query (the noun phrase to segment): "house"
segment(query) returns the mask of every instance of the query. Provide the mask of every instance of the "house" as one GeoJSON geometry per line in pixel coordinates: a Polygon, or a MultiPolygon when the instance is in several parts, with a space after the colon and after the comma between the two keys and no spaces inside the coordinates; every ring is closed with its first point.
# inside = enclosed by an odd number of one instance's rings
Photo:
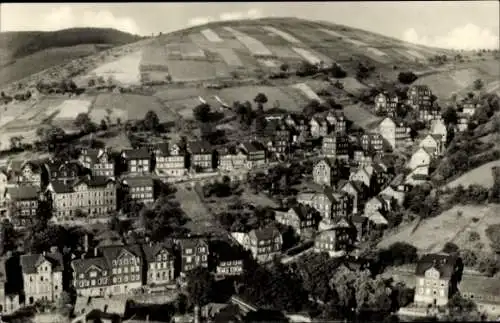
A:
{"type": "Polygon", "coordinates": [[[7,203],[5,197],[8,185],[8,177],[7,173],[5,169],[0,169],[0,219],[5,219],[3,218],[7,216],[8,207],[7,209],[7,203]]]}
{"type": "Polygon", "coordinates": [[[330,186],[334,185],[338,179],[339,173],[339,167],[341,167],[338,161],[331,159],[327,158],[323,158],[314,165],[313,170],[313,180],[315,184],[321,185],[330,186]]]}
{"type": "Polygon", "coordinates": [[[373,159],[371,155],[364,150],[360,149],[356,150],[354,150],[353,155],[353,164],[361,168],[371,165],[373,163],[373,159]]]}
{"type": "Polygon", "coordinates": [[[415,168],[406,176],[405,183],[409,185],[416,186],[423,184],[428,181],[430,180],[429,173],[429,165],[420,165],[415,168]]]}
{"type": "Polygon", "coordinates": [[[477,109],[481,108],[481,104],[477,98],[473,98],[467,97],[460,102],[460,105],[462,109],[462,113],[468,117],[472,117],[475,113],[477,109]]]}
{"type": "Polygon", "coordinates": [[[7,216],[15,227],[24,227],[30,224],[32,219],[36,216],[40,195],[39,188],[35,186],[21,186],[15,187],[8,188],[6,192],[7,216]]]}
{"type": "Polygon", "coordinates": [[[57,160],[52,159],[44,164],[45,170],[47,173],[47,183],[52,181],[71,182],[76,180],[83,172],[80,163],[75,161],[57,160]]]}
{"type": "Polygon", "coordinates": [[[247,157],[241,150],[234,147],[224,147],[217,150],[218,169],[224,171],[230,171],[244,168],[246,165],[247,157]]]}
{"type": "MultiPolygon", "coordinates": [[[[400,186],[396,185],[392,185],[392,182],[390,186],[389,184],[385,189],[380,192],[380,195],[384,195],[389,196],[397,202],[397,204],[401,206],[404,202],[405,194],[408,190],[403,188],[404,189],[400,189],[400,186]]],[[[402,185],[402,187],[407,187],[404,185],[402,185]]]]}
{"type": "Polygon", "coordinates": [[[157,174],[161,176],[178,177],[184,176],[186,173],[186,154],[181,150],[180,146],[176,144],[162,143],[157,146],[154,152],[155,162],[155,170],[157,174]]]}
{"type": "Polygon", "coordinates": [[[493,278],[475,275],[464,274],[458,286],[459,291],[462,297],[474,301],[477,305],[479,311],[487,314],[490,321],[496,320],[497,322],[500,317],[500,295],[498,292],[500,289],[500,283],[498,278],[493,278]]]}
{"type": "Polygon", "coordinates": [[[325,187],[322,191],[310,193],[308,192],[300,193],[297,197],[297,202],[303,204],[310,206],[318,211],[322,219],[318,229],[321,230],[325,226],[329,226],[334,221],[347,217],[351,203],[351,198],[347,193],[340,191],[335,191],[329,187],[325,187]]]}
{"type": "Polygon", "coordinates": [[[356,214],[363,209],[364,205],[369,194],[369,188],[361,181],[357,181],[343,181],[338,187],[341,191],[345,192],[351,196],[352,206],[352,213],[356,214]]]}
{"type": "Polygon", "coordinates": [[[312,117],[309,123],[311,136],[314,138],[323,137],[327,135],[328,135],[329,131],[328,121],[324,118],[319,116],[316,116],[312,117]]]}
{"type": "Polygon", "coordinates": [[[122,151],[121,156],[126,165],[128,175],[143,175],[148,174],[151,170],[151,156],[150,151],[146,148],[142,148],[138,149],[129,149],[122,151]]]}
{"type": "Polygon", "coordinates": [[[377,133],[369,132],[370,133],[365,133],[360,136],[359,138],[359,142],[361,146],[364,151],[373,151],[377,153],[383,151],[383,141],[384,139],[381,134],[377,133]]]}
{"type": "Polygon", "coordinates": [[[349,141],[347,135],[343,134],[337,134],[332,135],[328,136],[324,136],[322,140],[322,154],[326,157],[331,158],[335,158],[343,160],[349,160],[349,141]]]}
{"type": "Polygon", "coordinates": [[[373,173],[373,169],[368,166],[367,167],[359,168],[355,171],[350,174],[349,179],[351,181],[355,181],[363,183],[364,185],[370,189],[372,189],[373,185],[372,179],[373,173]]]}
{"type": "Polygon", "coordinates": [[[190,160],[190,166],[194,171],[199,172],[206,172],[213,171],[214,166],[213,163],[214,158],[213,153],[212,147],[208,142],[204,141],[190,141],[187,146],[188,151],[190,160]]]}
{"type": "Polygon", "coordinates": [[[297,125],[294,128],[294,130],[292,134],[292,142],[298,144],[302,144],[306,143],[309,138],[310,134],[309,128],[309,124],[307,120],[303,118],[301,118],[297,121],[297,125]]]}
{"type": "Polygon", "coordinates": [[[21,305],[19,302],[19,296],[18,291],[15,291],[16,287],[12,288],[14,284],[9,283],[8,281],[10,277],[12,280],[11,273],[12,269],[10,268],[13,261],[15,261],[14,257],[12,256],[12,252],[8,251],[4,255],[0,256],[0,315],[9,314],[13,313],[19,309],[21,305]]]}
{"type": "Polygon", "coordinates": [[[11,182],[18,185],[23,186],[34,186],[38,188],[42,186],[42,175],[43,169],[39,162],[27,161],[24,162],[20,161],[11,161],[7,167],[7,171],[10,176],[11,182]]]}
{"type": "Polygon", "coordinates": [[[442,135],[437,135],[429,134],[421,140],[419,144],[419,147],[424,148],[429,151],[433,151],[433,157],[436,157],[440,155],[444,152],[445,147],[444,146],[444,142],[442,142],[442,135]]]}
{"type": "Polygon", "coordinates": [[[395,149],[396,147],[396,124],[393,120],[393,119],[386,117],[379,123],[378,128],[379,134],[390,144],[391,148],[395,149]]]}
{"type": "Polygon", "coordinates": [[[457,124],[457,128],[458,132],[464,132],[468,130],[469,123],[469,119],[466,115],[462,113],[458,113],[457,116],[458,117],[457,124]]]}
{"type": "Polygon", "coordinates": [[[385,91],[380,93],[376,95],[374,99],[375,105],[375,111],[381,113],[385,113],[389,116],[394,116],[396,112],[396,108],[397,108],[400,102],[399,98],[397,94],[393,92],[389,92],[385,91]]]}
{"type": "Polygon", "coordinates": [[[448,254],[440,253],[438,254],[427,254],[421,257],[417,264],[415,273],[416,283],[416,287],[414,301],[417,304],[439,306],[445,306],[448,302],[449,298],[457,291],[457,284],[463,268],[461,261],[458,257],[448,254]]]}
{"type": "Polygon", "coordinates": [[[291,226],[298,235],[307,237],[311,237],[316,227],[316,223],[317,219],[315,217],[316,211],[312,207],[301,204],[292,207],[286,212],[276,212],[275,220],[279,223],[286,225],[291,226]]]}
{"type": "Polygon", "coordinates": [[[374,213],[378,211],[384,211],[382,212],[388,211],[389,207],[384,199],[379,196],[375,196],[366,202],[365,206],[364,211],[365,216],[369,217],[372,213],[374,213]]]}
{"type": "Polygon", "coordinates": [[[255,260],[259,262],[265,262],[270,261],[276,256],[280,254],[281,252],[283,241],[281,234],[278,229],[272,226],[267,227],[253,230],[248,233],[247,240],[243,246],[250,251],[255,260]]]}
{"type": "Polygon", "coordinates": [[[292,136],[291,131],[283,124],[270,123],[266,128],[269,133],[267,143],[267,147],[268,151],[272,152],[279,158],[283,158],[288,155],[290,151],[290,147],[292,136]],[[269,128],[273,130],[269,130],[269,128]]]}
{"type": "Polygon", "coordinates": [[[364,216],[354,215],[350,219],[355,229],[356,233],[356,241],[359,242],[363,241],[364,238],[369,231],[369,222],[368,218],[364,216]]]}
{"type": "Polygon", "coordinates": [[[116,187],[115,181],[111,178],[103,176],[93,176],[88,175],[80,178],[71,183],[56,180],[51,182],[47,187],[46,191],[50,194],[53,205],[53,215],[59,218],[66,217],[71,217],[77,215],[77,209],[90,217],[103,216],[117,210],[116,187]]]}
{"type": "Polygon", "coordinates": [[[330,127],[333,128],[335,133],[340,133],[342,134],[346,132],[346,123],[347,125],[346,119],[343,113],[344,112],[337,112],[329,111],[326,117],[326,119],[330,127]]]}
{"type": "Polygon", "coordinates": [[[142,177],[136,176],[138,177],[126,177],[122,182],[126,188],[128,192],[129,197],[134,201],[140,203],[149,204],[153,203],[155,199],[154,186],[154,180],[150,177],[140,176],[142,177]]]}
{"type": "Polygon", "coordinates": [[[210,242],[210,249],[213,256],[211,257],[214,261],[216,268],[215,272],[218,277],[238,276],[243,273],[243,269],[244,251],[240,245],[233,245],[226,241],[220,240],[216,240],[210,242]]]}
{"type": "Polygon", "coordinates": [[[443,148],[447,140],[447,136],[448,132],[447,128],[442,118],[438,118],[440,119],[433,120],[431,121],[430,130],[430,134],[434,135],[438,139],[440,135],[440,141],[443,148]]]}
{"type": "Polygon", "coordinates": [[[423,122],[425,123],[429,123],[433,121],[433,120],[437,120],[441,118],[441,112],[439,108],[440,107],[432,107],[432,106],[426,109],[422,109],[418,111],[418,120],[423,122]]]}
{"type": "Polygon", "coordinates": [[[209,248],[208,242],[206,240],[199,238],[190,238],[188,239],[184,239],[180,241],[181,259],[181,273],[185,274],[195,268],[199,267],[208,268],[208,258],[210,253],[209,248]]]}
{"type": "Polygon", "coordinates": [[[41,254],[31,254],[21,255],[20,261],[23,279],[23,287],[27,304],[32,305],[39,300],[45,300],[51,302],[57,301],[60,297],[63,290],[63,273],[64,269],[62,254],[58,252],[56,246],[49,251],[41,254]]]}
{"type": "Polygon", "coordinates": [[[419,147],[418,150],[413,153],[408,163],[408,167],[412,170],[418,168],[416,167],[422,166],[429,165],[434,155],[434,151],[428,148],[424,147],[419,147]]]}
{"type": "Polygon", "coordinates": [[[107,149],[90,149],[83,149],[80,155],[79,160],[82,166],[90,170],[93,177],[94,176],[104,176],[111,177],[115,175],[115,162],[111,157],[107,149]]]}
{"type": "Polygon", "coordinates": [[[345,255],[348,250],[353,244],[353,233],[355,229],[353,227],[349,222],[344,219],[342,219],[334,223],[332,227],[326,230],[319,232],[317,236],[315,237],[313,251],[320,253],[324,252],[328,253],[330,257],[339,257],[345,255]]]}
{"type": "Polygon", "coordinates": [[[95,251],[92,257],[80,259],[75,259],[70,263],[73,270],[73,285],[76,291],[77,295],[88,296],[106,296],[123,295],[138,289],[142,286],[143,262],[142,251],[139,245],[134,244],[132,245],[118,245],[102,247],[95,251]]]}
{"type": "Polygon", "coordinates": [[[241,144],[240,143],[240,147],[243,152],[248,157],[246,162],[248,168],[252,168],[262,166],[266,164],[266,149],[264,145],[257,141],[248,141],[241,144]]]}
{"type": "Polygon", "coordinates": [[[417,110],[426,110],[432,106],[432,93],[429,87],[425,85],[412,85],[408,90],[407,95],[408,99],[407,101],[408,105],[417,110]]]}
{"type": "Polygon", "coordinates": [[[175,280],[175,255],[173,250],[173,246],[165,243],[156,243],[150,242],[142,246],[145,258],[144,259],[147,270],[147,276],[146,283],[151,286],[170,284],[175,280]]]}

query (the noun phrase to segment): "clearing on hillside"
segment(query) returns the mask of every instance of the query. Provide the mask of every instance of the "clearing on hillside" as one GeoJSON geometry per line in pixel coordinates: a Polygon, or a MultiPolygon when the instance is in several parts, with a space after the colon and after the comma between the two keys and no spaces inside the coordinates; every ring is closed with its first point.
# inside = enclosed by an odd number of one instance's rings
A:
{"type": "Polygon", "coordinates": [[[109,77],[116,82],[126,85],[140,85],[140,68],[142,57],[142,51],[137,51],[127,55],[120,58],[115,61],[107,63],[93,70],[90,74],[99,77],[103,76],[106,81],[109,77]]]}
{"type": "Polygon", "coordinates": [[[271,26],[264,26],[263,28],[273,33],[278,35],[287,41],[291,43],[301,43],[301,41],[296,38],[288,33],[281,30],[275,28],[271,26]]]}
{"type": "Polygon", "coordinates": [[[365,130],[383,118],[378,117],[366,109],[361,106],[363,105],[358,104],[346,105],[343,110],[346,118],[365,130]]]}
{"type": "Polygon", "coordinates": [[[324,100],[318,96],[316,92],[312,90],[310,86],[308,84],[304,83],[299,83],[292,86],[293,88],[297,89],[303,93],[307,98],[311,100],[315,100],[321,103],[325,101],[324,100]]]}
{"type": "Polygon", "coordinates": [[[78,114],[83,113],[88,113],[92,103],[93,102],[89,99],[90,100],[74,99],[66,100],[60,104],[57,108],[60,112],[56,115],[55,119],[75,119],[78,114]]]}
{"type": "Polygon", "coordinates": [[[230,71],[226,64],[221,62],[196,61],[178,60],[168,60],[167,64],[171,77],[174,82],[184,82],[201,81],[210,80],[216,78],[225,78],[230,77],[230,71]]]}
{"type": "Polygon", "coordinates": [[[416,227],[417,223],[416,221],[401,228],[398,232],[384,238],[378,245],[379,248],[385,248],[396,242],[409,242],[422,252],[440,252],[447,242],[452,242],[458,245],[462,249],[472,248],[471,243],[468,238],[471,231],[475,231],[479,233],[484,244],[484,248],[489,248],[489,243],[484,231],[490,224],[500,223],[500,219],[497,215],[500,210],[500,206],[492,204],[491,205],[481,206],[462,205],[454,207],[433,218],[425,219],[416,227]]]}
{"type": "Polygon", "coordinates": [[[204,29],[200,31],[202,32],[201,33],[208,41],[218,43],[225,41],[221,38],[219,36],[216,32],[211,29],[204,29]]]}
{"type": "Polygon", "coordinates": [[[98,95],[90,112],[90,116],[93,121],[98,123],[103,119],[111,118],[112,122],[116,122],[119,117],[123,123],[125,120],[138,120],[143,119],[146,114],[149,110],[153,110],[158,116],[161,122],[166,122],[175,120],[174,114],[166,108],[164,108],[157,98],[150,96],[146,96],[130,94],[124,94],[104,93],[98,95]]]}
{"type": "Polygon", "coordinates": [[[455,180],[445,186],[449,188],[454,188],[460,185],[467,187],[471,185],[478,185],[482,186],[486,188],[490,188],[494,185],[494,180],[492,171],[492,167],[500,167],[500,160],[496,160],[485,164],[467,172],[455,180]]]}
{"type": "Polygon", "coordinates": [[[318,30],[326,33],[332,36],[341,38],[345,37],[345,36],[335,31],[328,29],[322,28],[318,28],[318,30]]]}
{"type": "Polygon", "coordinates": [[[230,66],[240,67],[244,65],[233,49],[227,48],[217,48],[216,51],[223,59],[226,64],[230,66]]]}
{"type": "Polygon", "coordinates": [[[339,82],[343,84],[344,88],[345,91],[354,95],[358,94],[363,90],[367,89],[368,87],[362,83],[357,80],[356,78],[352,77],[345,77],[347,78],[339,79],[339,82]]]}
{"type": "Polygon", "coordinates": [[[256,39],[245,34],[230,27],[224,27],[224,29],[232,33],[253,55],[260,56],[272,56],[272,52],[261,42],[256,39]]]}

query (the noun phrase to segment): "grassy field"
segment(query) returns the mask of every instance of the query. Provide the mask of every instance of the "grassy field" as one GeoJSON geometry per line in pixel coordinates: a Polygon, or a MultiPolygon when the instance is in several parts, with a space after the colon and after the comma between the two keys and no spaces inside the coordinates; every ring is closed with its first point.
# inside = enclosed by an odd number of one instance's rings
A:
{"type": "Polygon", "coordinates": [[[115,123],[117,118],[119,118],[123,121],[128,120],[136,120],[143,119],[147,112],[147,111],[152,110],[157,114],[161,122],[166,122],[175,120],[175,115],[170,111],[164,107],[158,99],[152,96],[148,96],[129,94],[119,94],[105,93],[98,95],[94,103],[90,112],[90,116],[94,122],[99,122],[103,119],[105,119],[108,114],[115,123]]]}
{"type": "Polygon", "coordinates": [[[102,65],[90,72],[90,76],[104,77],[105,81],[106,79],[111,78],[116,82],[126,85],[136,85],[140,84],[140,67],[142,56],[142,51],[136,51],[136,52],[123,56],[116,60],[102,65]]]}
{"type": "Polygon", "coordinates": [[[494,185],[492,171],[492,167],[496,166],[500,167],[500,160],[490,162],[480,166],[466,173],[455,180],[446,185],[447,187],[452,188],[456,187],[461,185],[465,187],[472,185],[480,185],[487,188],[491,188],[494,185]]]}
{"type": "Polygon", "coordinates": [[[345,106],[343,110],[346,118],[359,126],[363,128],[367,128],[370,124],[371,125],[382,118],[376,116],[369,111],[360,104],[353,104],[351,105],[345,106]]]}
{"type": "Polygon", "coordinates": [[[500,223],[500,219],[497,215],[500,210],[500,205],[475,206],[467,205],[460,205],[444,212],[436,217],[424,220],[417,226],[415,222],[403,227],[398,232],[383,239],[377,246],[381,248],[387,247],[396,242],[409,242],[422,252],[437,252],[441,251],[445,243],[452,242],[463,248],[470,248],[471,246],[469,239],[470,232],[475,231],[479,233],[481,237],[480,241],[484,243],[484,248],[489,248],[489,243],[484,231],[490,224],[500,223]]]}

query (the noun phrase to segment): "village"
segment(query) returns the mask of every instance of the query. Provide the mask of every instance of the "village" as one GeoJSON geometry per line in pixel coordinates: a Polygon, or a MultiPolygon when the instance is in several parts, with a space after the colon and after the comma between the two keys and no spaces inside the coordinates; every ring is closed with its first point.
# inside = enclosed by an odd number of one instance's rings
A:
{"type": "MultiPolygon", "coordinates": [[[[8,249],[2,258],[0,294],[1,314],[10,316],[24,307],[37,306],[51,313],[63,301],[63,308],[71,307],[73,322],[84,322],[97,313],[103,318],[124,319],[127,301],[141,302],[147,296],[150,302],[168,303],[187,291],[194,303],[194,313],[172,316],[177,320],[222,322],[237,314],[233,306],[245,312],[257,311],[258,307],[239,295],[237,286],[227,304],[213,313],[207,310],[205,286],[194,281],[232,281],[255,266],[274,267],[277,262],[289,266],[312,254],[323,254],[352,270],[366,266],[366,256],[395,222],[394,213],[405,209],[405,197],[414,188],[429,182],[432,164],[442,156],[453,135],[467,131],[469,121],[479,106],[473,97],[466,97],[461,101],[454,125],[447,124],[428,85],[411,85],[403,99],[398,93],[380,92],[372,102],[373,112],[382,118],[369,132],[353,126],[341,109],[331,109],[310,115],[285,113],[266,115],[262,125],[242,142],[213,145],[206,140],[170,142],[142,142],[136,147],[113,153],[113,147],[81,147],[76,157],[67,154],[46,160],[10,160],[0,172],[0,210],[4,227],[2,231],[2,249],[8,249]],[[205,220],[217,223],[190,230],[183,225],[190,216],[181,209],[189,200],[175,201],[176,191],[192,192],[206,207],[205,220]],[[55,225],[69,228],[90,227],[94,224],[105,226],[116,236],[99,241],[93,233],[75,234],[64,247],[48,228],[55,225]],[[239,202],[217,213],[217,204],[223,204],[245,186],[251,187],[255,195],[262,195],[275,202],[276,207],[239,202]],[[399,116],[403,110],[414,115],[423,126],[416,132],[399,116]],[[13,233],[25,235],[25,246],[7,246],[6,242],[13,233]],[[395,159],[403,159],[404,165],[396,165],[395,159]]],[[[475,298],[487,315],[500,316],[498,288],[477,291],[473,280],[480,278],[463,276],[458,284],[463,266],[454,254],[433,253],[421,256],[416,267],[407,273],[409,280],[419,287],[405,314],[426,316],[431,309],[446,305],[459,284],[461,293],[475,298]]],[[[498,280],[483,277],[492,281],[490,286],[498,286],[498,280]]],[[[294,315],[287,313],[286,320],[294,320],[294,315]]],[[[300,315],[299,321],[310,319],[300,315]]]]}

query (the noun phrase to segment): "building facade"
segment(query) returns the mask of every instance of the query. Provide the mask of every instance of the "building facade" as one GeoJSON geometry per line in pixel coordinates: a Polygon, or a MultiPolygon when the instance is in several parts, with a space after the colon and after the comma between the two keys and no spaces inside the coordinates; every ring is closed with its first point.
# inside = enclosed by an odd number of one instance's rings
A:
{"type": "Polygon", "coordinates": [[[126,187],[129,197],[134,201],[139,203],[143,203],[147,205],[153,203],[155,199],[154,190],[154,182],[151,177],[141,176],[142,177],[136,176],[138,177],[126,177],[123,181],[123,183],[126,187]]]}
{"type": "Polygon", "coordinates": [[[115,175],[115,164],[111,157],[106,149],[83,149],[79,158],[79,160],[83,167],[90,169],[92,176],[102,176],[111,177],[115,175]]]}
{"type": "Polygon", "coordinates": [[[186,154],[181,150],[180,146],[176,144],[171,144],[165,143],[160,145],[154,152],[155,160],[155,167],[156,173],[162,176],[180,177],[185,175],[187,171],[186,166],[186,154]]]}

